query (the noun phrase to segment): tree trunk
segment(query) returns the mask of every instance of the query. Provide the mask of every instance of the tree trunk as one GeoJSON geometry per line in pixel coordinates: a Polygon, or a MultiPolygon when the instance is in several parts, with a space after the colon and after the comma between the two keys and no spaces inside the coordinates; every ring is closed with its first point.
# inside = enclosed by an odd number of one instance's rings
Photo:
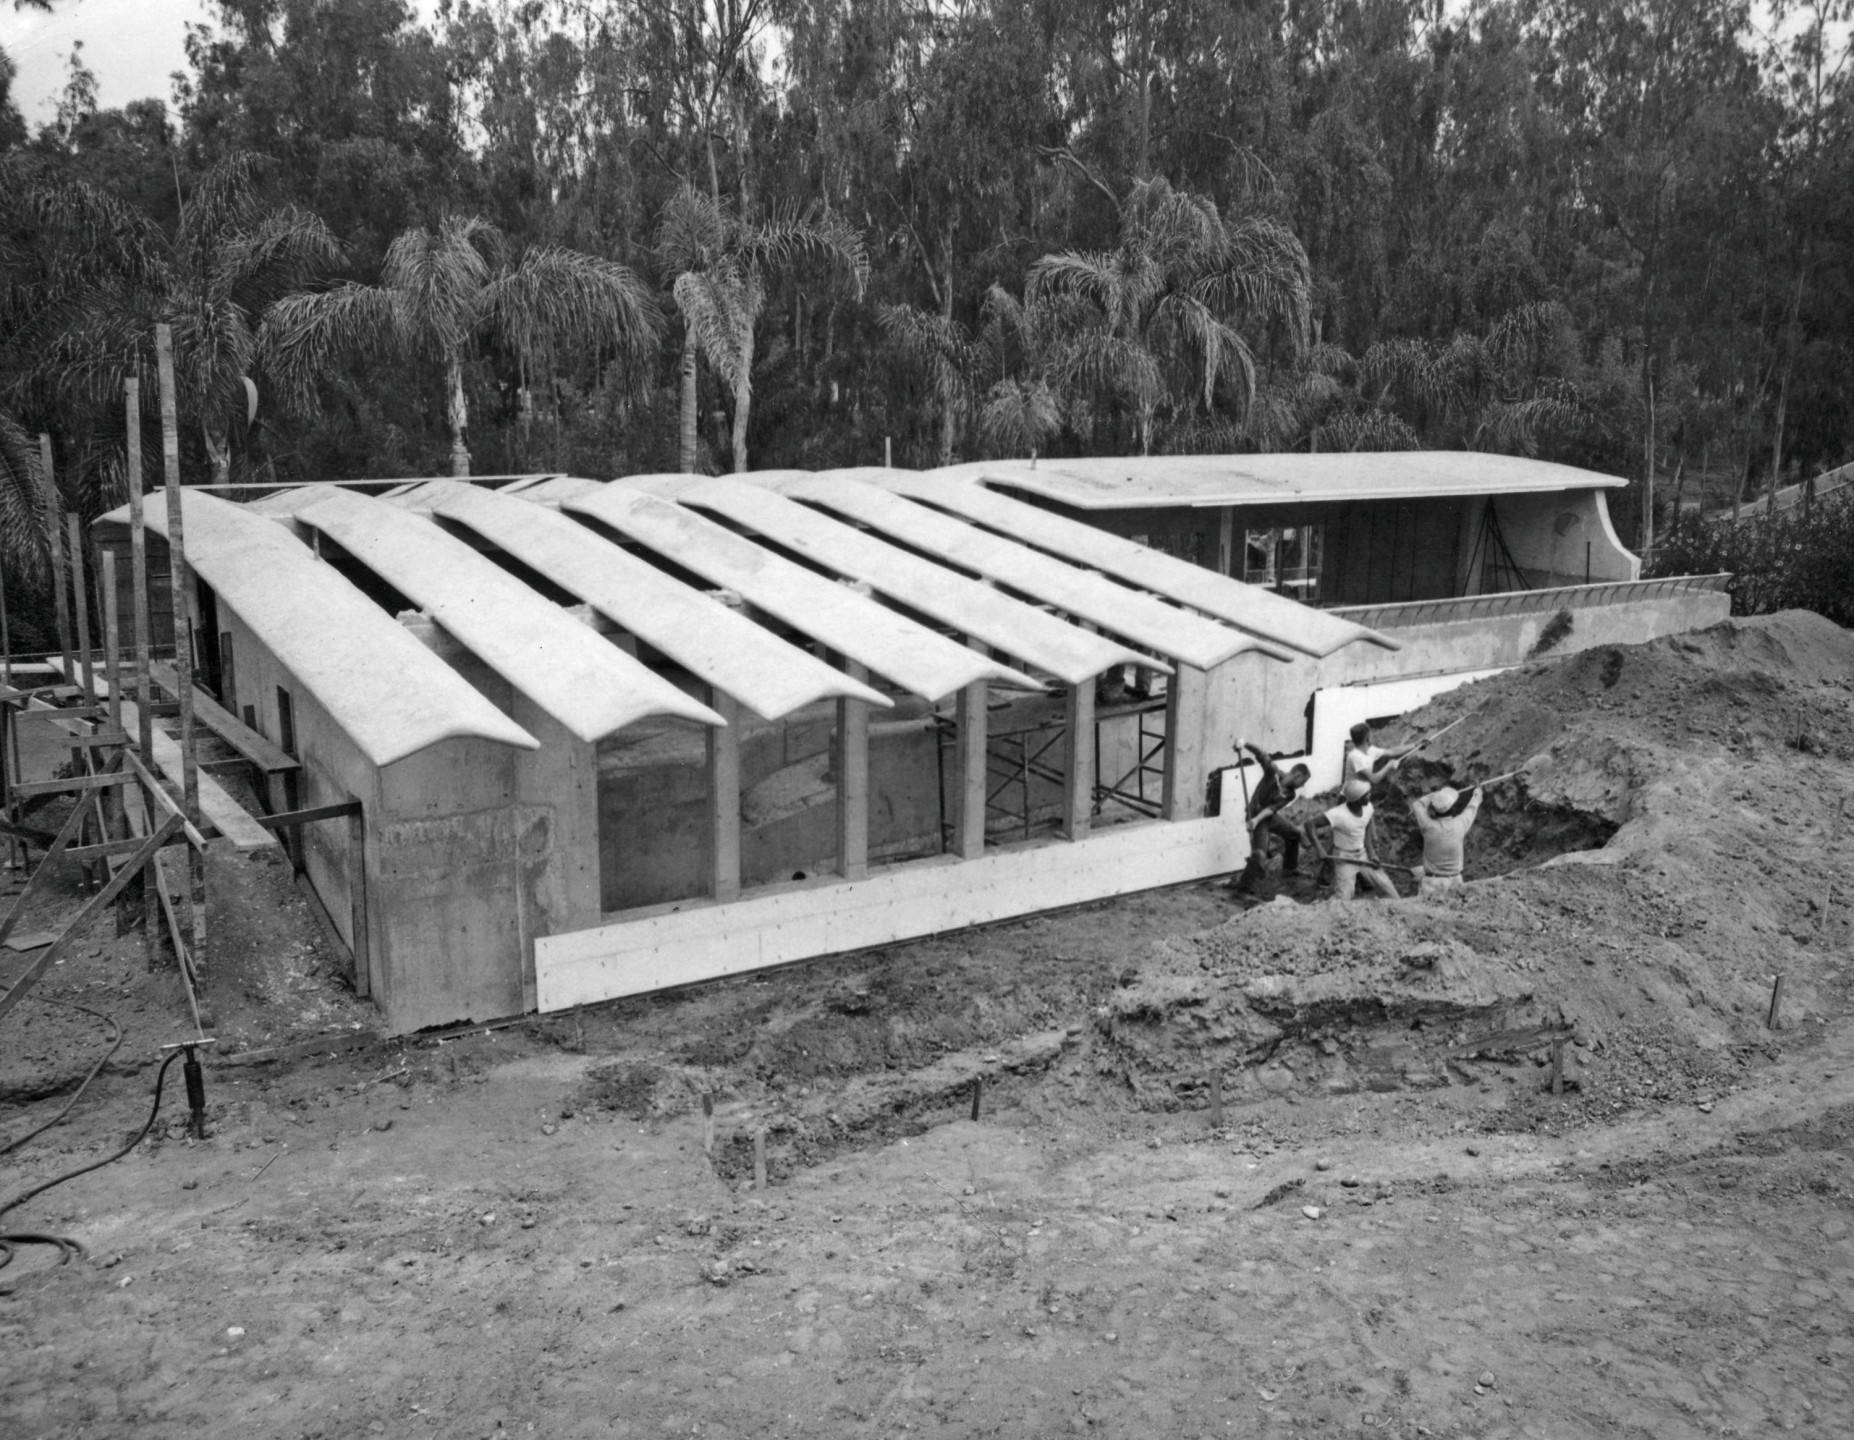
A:
{"type": "Polygon", "coordinates": [[[451,437],[452,476],[461,478],[470,476],[470,453],[466,444],[468,416],[461,355],[454,353],[448,358],[446,368],[447,398],[447,421],[451,437]]]}
{"type": "Polygon", "coordinates": [[[228,484],[230,480],[230,458],[229,435],[225,429],[206,424],[202,426],[203,437],[210,461],[213,484],[219,485],[228,484]]]}
{"type": "Polygon", "coordinates": [[[742,349],[738,359],[734,390],[734,408],[732,432],[732,467],[734,474],[744,473],[748,468],[747,431],[750,414],[751,398],[750,374],[752,359],[752,336],[750,331],[742,337],[742,349]]]}
{"type": "Polygon", "coordinates": [[[1779,392],[1772,445],[1770,486],[1766,506],[1766,514],[1774,514],[1777,492],[1781,484],[1783,462],[1782,457],[1783,432],[1786,419],[1787,397],[1789,374],[1786,370],[1779,392]]]}
{"type": "Polygon", "coordinates": [[[697,440],[697,357],[692,336],[686,323],[680,369],[679,451],[678,468],[683,473],[696,474],[697,440]]]}
{"type": "Polygon", "coordinates": [[[1656,472],[1656,412],[1652,360],[1652,354],[1644,352],[1642,374],[1647,424],[1644,448],[1644,473],[1640,535],[1641,556],[1645,566],[1651,562],[1655,538],[1654,525],[1654,509],[1656,472]]]}
{"type": "MultiPolygon", "coordinates": [[[[943,387],[941,400],[940,431],[936,462],[943,467],[951,465],[956,430],[958,397],[964,377],[955,375],[951,383],[943,387]]],[[[950,221],[945,228],[943,242],[944,284],[939,286],[942,318],[951,329],[954,300],[954,272],[953,227],[950,221]]]]}

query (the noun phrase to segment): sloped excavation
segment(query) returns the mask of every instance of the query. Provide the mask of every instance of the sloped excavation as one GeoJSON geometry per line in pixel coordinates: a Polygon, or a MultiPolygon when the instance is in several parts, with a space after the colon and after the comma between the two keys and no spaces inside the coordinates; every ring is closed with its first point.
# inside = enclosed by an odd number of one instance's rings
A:
{"type": "Polygon", "coordinates": [[[1406,720],[1411,735],[1459,722],[1433,751],[1404,766],[1378,801],[1390,849],[1406,863],[1421,853],[1406,812],[1410,797],[1518,769],[1522,775],[1492,790],[1469,842],[1466,892],[1445,902],[1297,904],[1284,895],[1210,932],[1153,945],[1130,983],[1095,1016],[1094,1036],[1133,1095],[1156,1109],[1200,1104],[1210,1070],[1274,1091],[1384,1089],[1472,1080],[1472,1056],[1541,1054],[1551,1032],[1574,1033],[1572,1077],[1594,1113],[1720,1087],[1773,1040],[1764,1024],[1773,975],[1786,974],[1789,1035],[1805,1034],[1846,986],[1836,953],[1849,939],[1848,911],[1825,900],[1854,867],[1844,809],[1852,808],[1854,636],[1813,614],[1785,613],[1635,647],[1609,647],[1523,668],[1447,695],[1406,720]]]}

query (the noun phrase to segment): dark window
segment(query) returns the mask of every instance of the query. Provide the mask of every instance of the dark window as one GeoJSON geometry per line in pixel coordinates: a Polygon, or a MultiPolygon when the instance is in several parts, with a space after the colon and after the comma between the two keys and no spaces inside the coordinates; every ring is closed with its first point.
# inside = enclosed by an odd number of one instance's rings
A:
{"type": "Polygon", "coordinates": [[[289,692],[279,686],[277,692],[278,722],[279,732],[278,745],[285,753],[293,756],[297,754],[292,701],[289,692]]]}
{"type": "Polygon", "coordinates": [[[1309,603],[1317,603],[1320,599],[1323,552],[1323,526],[1303,524],[1246,530],[1244,539],[1242,578],[1247,582],[1271,589],[1309,603]]]}

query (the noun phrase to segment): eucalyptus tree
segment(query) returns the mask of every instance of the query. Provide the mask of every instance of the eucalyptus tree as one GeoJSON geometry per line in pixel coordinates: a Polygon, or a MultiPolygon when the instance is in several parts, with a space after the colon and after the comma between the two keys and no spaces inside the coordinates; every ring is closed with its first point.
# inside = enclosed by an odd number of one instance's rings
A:
{"type": "Polygon", "coordinates": [[[1305,252],[1288,227],[1267,216],[1245,216],[1228,221],[1209,198],[1176,191],[1163,179],[1135,180],[1117,203],[1118,241],[1112,250],[1050,254],[1033,265],[1025,290],[1028,307],[1059,296],[1081,301],[1066,337],[1063,381],[1112,398],[1131,412],[1139,453],[1150,454],[1160,409],[1180,416],[1201,398],[1205,410],[1214,408],[1220,381],[1233,381],[1243,411],[1256,394],[1256,352],[1249,336],[1276,326],[1296,353],[1306,345],[1312,280],[1305,252]]]}
{"type": "Polygon", "coordinates": [[[451,215],[431,230],[419,226],[399,234],[388,248],[378,285],[349,282],[327,290],[285,297],[264,315],[262,345],[265,367],[298,408],[315,409],[315,382],[349,359],[428,360],[442,371],[452,474],[470,474],[465,366],[474,344],[494,338],[507,347],[527,369],[544,356],[577,347],[637,356],[655,340],[661,317],[646,285],[629,268],[610,260],[555,246],[531,247],[511,262],[503,233],[482,218],[451,215]]]}
{"type": "Polygon", "coordinates": [[[696,469],[697,355],[704,357],[733,394],[732,465],[736,474],[749,469],[747,444],[756,325],[764,309],[770,273],[804,256],[822,259],[860,298],[869,275],[869,260],[859,231],[832,210],[815,204],[801,213],[786,212],[757,223],[747,220],[713,194],[685,185],[666,203],[659,220],[655,246],[684,327],[680,364],[679,469],[692,474],[696,469]]]}

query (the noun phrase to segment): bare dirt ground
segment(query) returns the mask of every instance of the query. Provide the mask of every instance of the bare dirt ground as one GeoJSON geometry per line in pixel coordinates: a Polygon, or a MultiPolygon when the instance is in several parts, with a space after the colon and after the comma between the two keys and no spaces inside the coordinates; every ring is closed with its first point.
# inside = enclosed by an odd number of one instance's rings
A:
{"type": "MultiPolygon", "coordinates": [[[[6,1214],[0,1227],[71,1234],[88,1252],[68,1266],[29,1246],[0,1277],[0,1432],[8,1436],[1256,1435],[1535,1436],[1854,1435],[1854,1027],[1849,1026],[1854,875],[1854,637],[1801,615],[1535,665],[1438,700],[1411,730],[1472,715],[1395,788],[1533,765],[1489,804],[1459,903],[1312,903],[1311,871],[1253,910],[1208,884],[493,1031],[371,1043],[312,942],[278,926],[269,962],[234,965],[214,997],[241,1052],[209,1069],[210,1139],[180,1138],[181,1102],[140,1150],[6,1214]],[[1537,1036],[1574,1025],[1565,1093],[1550,1094],[1537,1036]],[[1774,974],[1786,976],[1785,1028],[1764,1028],[1774,974]],[[770,1187],[754,1190],[752,1134],[765,1129],[770,1187]],[[310,1034],[315,1052],[264,1064],[267,1047],[310,1034]],[[704,1153],[703,1091],[719,1094],[714,1154],[704,1153]],[[1210,1075],[1222,1077],[1223,1125],[1210,1113],[1210,1075]]],[[[130,1039],[68,1121],[0,1161],[0,1199],[113,1149],[147,1114],[153,1046],[184,1030],[172,971],[144,972],[138,936],[95,938],[43,988],[118,1015],[130,1039]]],[[[103,1045],[100,1022],[25,1004],[0,1029],[0,1143],[50,1116],[103,1045]]]]}

